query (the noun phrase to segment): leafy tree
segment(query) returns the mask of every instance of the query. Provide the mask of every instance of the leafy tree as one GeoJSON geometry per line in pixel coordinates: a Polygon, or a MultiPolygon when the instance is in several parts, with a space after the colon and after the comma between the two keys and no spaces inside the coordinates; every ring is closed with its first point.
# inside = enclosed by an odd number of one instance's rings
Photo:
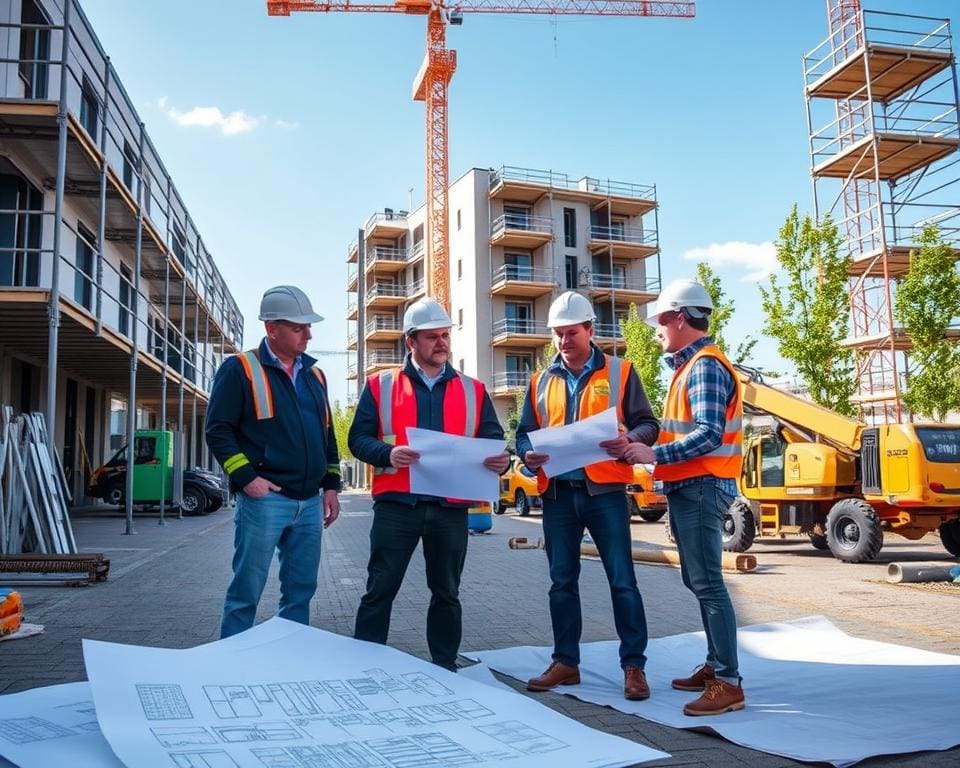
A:
{"type": "Polygon", "coordinates": [[[708,332],[720,349],[729,356],[732,362],[740,364],[748,363],[754,347],[757,343],[757,339],[748,335],[739,343],[735,352],[729,350],[724,335],[724,331],[735,310],[735,303],[733,299],[727,299],[721,285],[721,281],[707,262],[701,262],[697,264],[697,278],[704,286],[713,301],[713,311],[710,316],[708,332]]]}
{"type": "Polygon", "coordinates": [[[796,204],[780,229],[777,244],[777,258],[784,275],[783,285],[776,274],[770,276],[768,286],[759,285],[765,319],[763,332],[777,340],[779,355],[793,363],[815,402],[843,414],[854,415],[855,409],[851,401],[856,388],[853,352],[840,344],[847,336],[850,310],[847,291],[849,254],[841,250],[842,241],[835,224],[828,218],[818,227],[808,215],[801,220],[796,204]]]}
{"type": "Polygon", "coordinates": [[[942,421],[948,412],[960,409],[960,351],[954,341],[945,338],[945,334],[960,306],[960,276],[952,255],[952,247],[943,241],[936,226],[929,226],[919,238],[920,249],[911,253],[909,271],[898,287],[894,301],[894,315],[898,325],[906,329],[914,348],[910,356],[908,389],[902,398],[911,412],[924,418],[942,421]]]}
{"type": "Polygon", "coordinates": [[[340,457],[344,459],[352,460],[354,458],[350,452],[348,445],[348,435],[350,426],[352,423],[356,407],[355,405],[348,405],[346,408],[342,407],[339,401],[334,401],[331,414],[340,457]]]}
{"type": "Polygon", "coordinates": [[[624,357],[634,365],[655,414],[662,413],[666,390],[663,366],[661,362],[662,348],[654,336],[655,330],[640,316],[636,304],[631,304],[626,318],[621,321],[621,329],[626,341],[624,357]]]}

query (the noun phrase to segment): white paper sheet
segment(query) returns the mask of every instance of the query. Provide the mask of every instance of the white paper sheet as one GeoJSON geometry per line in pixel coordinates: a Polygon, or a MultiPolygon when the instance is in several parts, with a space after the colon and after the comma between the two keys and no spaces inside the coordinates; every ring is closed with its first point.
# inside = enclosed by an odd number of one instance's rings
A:
{"type": "MultiPolygon", "coordinates": [[[[706,647],[703,632],[650,640],[646,673],[653,695],[644,702],[626,702],[622,696],[617,641],[581,645],[581,685],[562,688],[564,693],[669,726],[681,728],[709,728],[730,741],[746,747],[809,762],[827,762],[844,767],[872,756],[949,749],[960,744],[960,657],[850,637],[821,616],[789,622],[741,628],[738,633],[740,667],[747,704],[747,709],[718,716],[690,718],[682,714],[682,706],[698,694],[672,690],[670,679],[687,674],[703,662],[706,647]]],[[[528,646],[464,654],[523,681],[541,672],[551,660],[551,649],[528,646]]]]}
{"type": "Polygon", "coordinates": [[[643,745],[594,731],[525,697],[464,678],[390,648],[305,627],[282,638],[232,653],[154,649],[84,640],[84,654],[102,731],[121,760],[141,768],[216,766],[243,768],[313,764],[388,765],[446,765],[540,767],[546,760],[556,765],[623,766],[668,756],[643,745]]]}
{"type": "Polygon", "coordinates": [[[505,450],[505,441],[485,438],[469,438],[421,428],[407,428],[408,445],[420,454],[420,459],[409,467],[411,493],[492,502],[499,498],[499,475],[483,466],[484,460],[505,450]]]}
{"type": "Polygon", "coordinates": [[[610,456],[598,444],[603,441],[616,439],[619,433],[616,409],[611,408],[580,421],[565,425],[540,429],[528,433],[534,452],[547,454],[551,457],[543,466],[543,471],[549,478],[602,461],[609,460],[610,456]]]}

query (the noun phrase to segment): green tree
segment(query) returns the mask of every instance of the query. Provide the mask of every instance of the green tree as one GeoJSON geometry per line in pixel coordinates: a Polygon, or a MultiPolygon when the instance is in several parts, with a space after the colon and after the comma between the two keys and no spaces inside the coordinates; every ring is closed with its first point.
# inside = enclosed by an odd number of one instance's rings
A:
{"type": "Polygon", "coordinates": [[[851,401],[856,387],[853,352],[840,344],[847,337],[850,308],[847,291],[849,254],[841,251],[842,241],[835,224],[828,218],[818,227],[808,215],[801,220],[796,204],[780,229],[776,256],[784,274],[783,285],[776,274],[770,276],[767,287],[759,286],[765,318],[763,332],[777,340],[779,355],[793,363],[815,402],[843,414],[854,415],[855,409],[851,401]]]}
{"type": "Polygon", "coordinates": [[[945,335],[960,307],[960,276],[952,255],[952,247],[943,241],[936,226],[929,226],[919,238],[919,250],[911,252],[910,267],[897,289],[894,301],[894,314],[897,324],[906,330],[913,345],[908,368],[908,389],[902,398],[911,412],[923,418],[942,421],[948,412],[960,409],[960,351],[954,341],[946,339],[945,335]]]}
{"type": "Polygon", "coordinates": [[[720,279],[713,271],[708,262],[701,262],[696,265],[698,279],[704,286],[713,301],[713,311],[710,316],[708,332],[720,349],[731,358],[732,362],[740,364],[747,363],[757,342],[756,338],[748,335],[739,343],[735,352],[729,350],[724,334],[725,329],[735,310],[735,301],[727,298],[722,288],[720,279]]]}
{"type": "Polygon", "coordinates": [[[638,374],[655,414],[662,413],[666,390],[666,384],[664,378],[664,370],[661,359],[663,353],[660,344],[654,336],[655,330],[640,316],[636,304],[631,304],[625,319],[621,320],[621,329],[626,342],[626,346],[623,357],[632,363],[638,374]]]}
{"type": "Polygon", "coordinates": [[[334,401],[331,414],[340,458],[352,460],[354,458],[350,452],[348,445],[348,435],[350,426],[352,423],[356,407],[355,405],[348,405],[346,408],[342,407],[339,401],[334,401]]]}

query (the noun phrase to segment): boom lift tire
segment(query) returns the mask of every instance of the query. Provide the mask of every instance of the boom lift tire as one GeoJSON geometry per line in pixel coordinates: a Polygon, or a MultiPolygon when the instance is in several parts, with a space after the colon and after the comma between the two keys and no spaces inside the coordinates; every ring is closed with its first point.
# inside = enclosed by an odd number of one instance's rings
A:
{"type": "Polygon", "coordinates": [[[721,533],[722,533],[723,549],[730,552],[745,552],[752,546],[756,533],[756,527],[753,513],[749,505],[740,499],[736,499],[731,504],[724,516],[721,533]]]}
{"type": "Polygon", "coordinates": [[[946,550],[954,557],[960,558],[960,519],[953,519],[955,520],[945,521],[939,527],[939,533],[943,544],[946,550]]]}
{"type": "Polygon", "coordinates": [[[641,519],[647,522],[656,522],[663,518],[666,513],[666,510],[649,509],[639,508],[638,514],[641,519]]]}
{"type": "Polygon", "coordinates": [[[827,516],[827,540],[830,550],[836,558],[844,562],[857,563],[873,561],[879,553],[883,544],[883,533],[875,511],[865,500],[854,498],[845,498],[835,503],[827,516]]]}
{"type": "Polygon", "coordinates": [[[808,533],[812,546],[818,550],[825,551],[830,549],[829,543],[825,534],[815,533],[808,533]]]}

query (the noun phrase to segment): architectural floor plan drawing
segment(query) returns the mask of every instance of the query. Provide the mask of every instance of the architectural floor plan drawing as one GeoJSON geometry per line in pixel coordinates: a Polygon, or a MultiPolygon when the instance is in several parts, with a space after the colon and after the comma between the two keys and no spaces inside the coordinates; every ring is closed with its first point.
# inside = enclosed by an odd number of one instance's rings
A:
{"type": "Polygon", "coordinates": [[[664,753],[627,740],[594,731],[512,691],[462,677],[392,649],[273,619],[238,643],[212,644],[188,650],[155,649],[85,640],[84,654],[101,729],[117,756],[126,763],[147,768],[396,768],[509,766],[513,768],[542,765],[623,766],[664,757],[664,753]]]}

